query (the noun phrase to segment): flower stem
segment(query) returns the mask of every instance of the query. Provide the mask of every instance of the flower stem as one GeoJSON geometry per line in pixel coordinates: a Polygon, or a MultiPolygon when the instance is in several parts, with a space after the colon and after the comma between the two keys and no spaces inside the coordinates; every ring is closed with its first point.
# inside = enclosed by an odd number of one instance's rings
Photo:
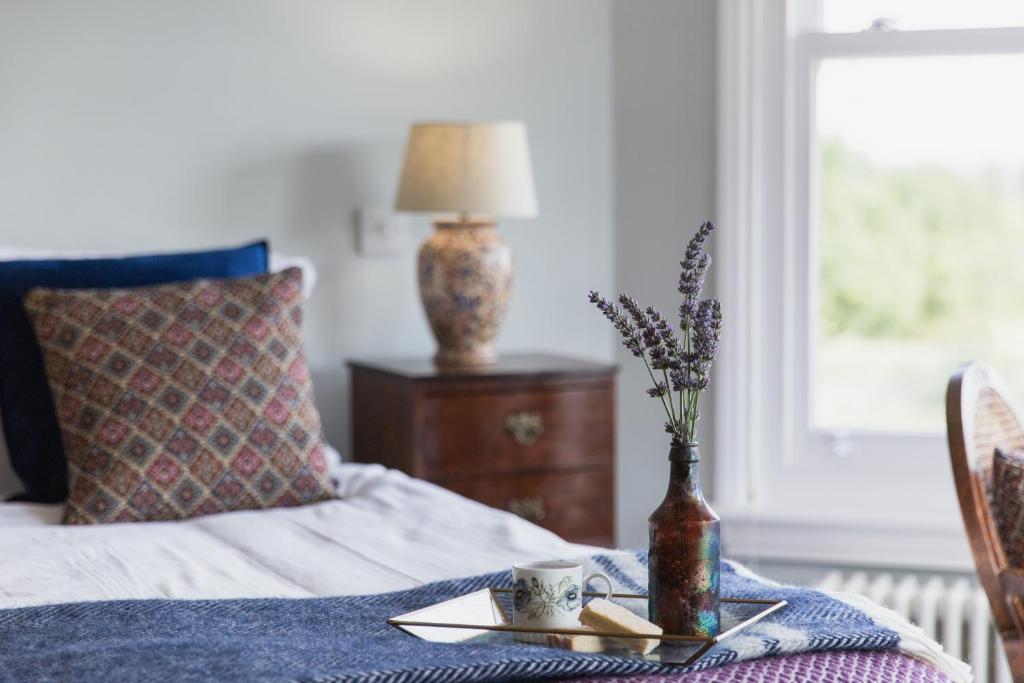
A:
{"type": "Polygon", "coordinates": [[[687,388],[688,384],[687,380],[691,377],[691,366],[690,362],[691,344],[691,327],[688,319],[684,321],[683,329],[685,342],[685,352],[684,375],[683,387],[680,392],[680,411],[683,415],[684,427],[684,436],[687,441],[694,441],[696,437],[691,426],[690,428],[691,417],[690,404],[693,391],[687,388]],[[686,394],[686,408],[683,407],[684,393],[686,394]]]}
{"type": "Polygon", "coordinates": [[[691,417],[690,432],[693,438],[695,438],[696,424],[699,416],[698,412],[698,408],[700,393],[699,391],[694,391],[693,395],[691,411],[691,417]]]}
{"type": "Polygon", "coordinates": [[[684,398],[685,386],[681,386],[679,392],[679,411],[681,418],[685,419],[684,402],[684,398]]]}
{"type": "Polygon", "coordinates": [[[682,417],[681,413],[678,419],[675,413],[671,390],[671,385],[668,374],[667,369],[662,368],[664,378],[667,389],[667,403],[671,412],[671,418],[673,422],[682,417]]]}
{"type": "MultiPolygon", "coordinates": [[[[650,365],[647,360],[646,355],[642,355],[641,357],[652,381],[654,387],[658,387],[658,383],[654,376],[653,372],[650,365]]],[[[675,419],[674,414],[670,411],[665,399],[664,395],[659,397],[667,416],[672,423],[675,424],[675,419]]]]}

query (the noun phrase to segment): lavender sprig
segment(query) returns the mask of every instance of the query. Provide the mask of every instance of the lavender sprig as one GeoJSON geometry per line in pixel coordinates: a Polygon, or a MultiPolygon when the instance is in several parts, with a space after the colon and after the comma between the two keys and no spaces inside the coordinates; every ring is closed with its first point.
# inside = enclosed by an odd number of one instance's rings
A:
{"type": "MultiPolygon", "coordinates": [[[[658,384],[654,377],[650,362],[647,357],[648,349],[645,343],[645,339],[649,339],[649,324],[636,302],[624,296],[620,296],[620,302],[625,310],[629,317],[607,299],[603,298],[595,291],[591,291],[588,298],[613,324],[622,337],[622,343],[634,356],[642,359],[647,369],[653,383],[656,389],[658,384]]],[[[649,395],[660,399],[670,421],[676,423],[676,418],[671,403],[671,396],[666,399],[667,391],[662,393],[648,391],[649,395]]]]}
{"type": "Polygon", "coordinates": [[[658,382],[655,386],[647,389],[646,392],[651,397],[660,397],[664,396],[668,393],[669,389],[667,385],[663,382],[658,382]]]}
{"type": "Polygon", "coordinates": [[[711,262],[710,255],[704,251],[703,246],[707,239],[713,232],[716,226],[712,222],[708,221],[703,223],[697,232],[689,242],[685,251],[683,260],[680,262],[681,272],[677,289],[684,297],[683,305],[687,307],[688,312],[692,314],[698,297],[704,283],[704,279],[711,262]]]}
{"type": "Polygon", "coordinates": [[[606,299],[601,298],[596,291],[591,291],[589,295],[590,302],[596,304],[598,308],[613,325],[623,338],[623,345],[637,357],[643,357],[643,343],[634,326],[624,314],[613,304],[606,299]]]}
{"type": "Polygon", "coordinates": [[[654,322],[647,312],[640,309],[639,304],[633,299],[623,294],[619,298],[619,302],[623,309],[631,316],[637,327],[645,349],[651,354],[651,368],[656,369],[661,369],[667,365],[667,358],[662,339],[654,322]]]}
{"type": "Polygon", "coordinates": [[[690,365],[690,377],[695,389],[689,397],[690,401],[687,405],[686,416],[689,420],[687,427],[688,433],[695,433],[696,423],[699,418],[698,403],[700,393],[710,387],[710,369],[718,349],[722,322],[720,302],[716,299],[705,299],[699,303],[694,317],[692,338],[693,350],[690,365]]]}
{"type": "Polygon", "coordinates": [[[659,344],[664,348],[665,360],[664,369],[676,369],[681,367],[682,360],[680,343],[673,329],[666,319],[653,307],[647,307],[644,312],[654,327],[659,344]]]}
{"type": "Polygon", "coordinates": [[[677,289],[683,298],[679,306],[681,339],[666,319],[653,307],[642,308],[634,299],[622,293],[618,299],[619,307],[592,291],[588,297],[612,323],[622,337],[623,344],[634,356],[643,359],[653,385],[646,390],[648,395],[661,400],[668,420],[664,428],[671,436],[673,445],[693,442],[695,438],[700,394],[710,386],[710,370],[717,353],[722,325],[721,305],[717,299],[699,299],[712,258],[703,248],[716,225],[706,221],[689,242],[684,253],[677,289]],[[660,371],[662,378],[657,378],[654,371],[660,371]]]}

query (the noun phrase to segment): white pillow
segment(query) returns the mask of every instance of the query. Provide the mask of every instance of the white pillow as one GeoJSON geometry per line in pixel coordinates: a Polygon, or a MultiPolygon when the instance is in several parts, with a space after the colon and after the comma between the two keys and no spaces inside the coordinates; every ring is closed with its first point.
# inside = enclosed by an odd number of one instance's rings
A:
{"type": "MultiPolygon", "coordinates": [[[[96,252],[86,251],[60,251],[0,245],[0,261],[51,259],[117,258],[130,255],[123,253],[96,252]]],[[[270,272],[278,272],[290,267],[299,267],[303,273],[303,298],[307,300],[311,297],[316,283],[318,274],[312,261],[306,257],[285,255],[270,251],[268,263],[270,272]]],[[[20,480],[13,471],[5,439],[0,424],[0,501],[22,489],[20,480]]],[[[340,462],[340,456],[336,456],[336,460],[340,462]]]]}
{"type": "Polygon", "coordinates": [[[313,263],[309,258],[302,256],[292,256],[271,251],[268,264],[270,272],[279,272],[291,267],[297,267],[301,269],[303,277],[302,291],[304,300],[310,300],[319,276],[313,263]]]}

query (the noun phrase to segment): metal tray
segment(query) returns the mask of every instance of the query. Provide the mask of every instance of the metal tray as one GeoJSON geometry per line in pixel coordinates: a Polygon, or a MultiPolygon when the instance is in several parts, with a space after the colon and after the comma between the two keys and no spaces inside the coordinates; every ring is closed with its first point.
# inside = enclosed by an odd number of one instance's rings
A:
{"type": "MultiPolygon", "coordinates": [[[[715,638],[708,638],[671,634],[623,634],[571,628],[546,630],[512,625],[506,609],[512,589],[492,587],[473,592],[453,599],[391,618],[387,623],[413,636],[434,642],[454,643],[463,642],[508,644],[528,638],[543,645],[547,635],[584,635],[601,637],[599,653],[647,660],[672,665],[688,665],[694,663],[712,647],[787,605],[785,600],[754,600],[739,598],[721,598],[722,631],[715,638]],[[658,638],[662,643],[647,655],[641,655],[625,646],[621,640],[631,638],[658,638]]],[[[646,602],[642,606],[630,601],[647,601],[647,595],[615,593],[612,598],[642,616],[646,616],[646,602]]],[[[583,592],[586,597],[603,597],[605,593],[583,592]]]]}

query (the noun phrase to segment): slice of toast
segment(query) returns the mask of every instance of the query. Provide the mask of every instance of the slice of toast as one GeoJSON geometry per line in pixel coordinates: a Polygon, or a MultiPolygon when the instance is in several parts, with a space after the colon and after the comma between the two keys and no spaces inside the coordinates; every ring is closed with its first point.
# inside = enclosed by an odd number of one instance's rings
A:
{"type": "MultiPolygon", "coordinates": [[[[580,613],[580,623],[596,631],[612,633],[637,634],[656,634],[660,636],[663,632],[661,628],[637,615],[625,608],[602,598],[594,598],[580,613]]],[[[660,638],[615,638],[622,644],[645,656],[661,643],[660,638]]]]}
{"type": "Polygon", "coordinates": [[[607,650],[603,638],[598,636],[585,635],[551,634],[547,634],[546,639],[546,645],[550,647],[555,647],[577,652],[590,653],[599,653],[607,650]]]}

